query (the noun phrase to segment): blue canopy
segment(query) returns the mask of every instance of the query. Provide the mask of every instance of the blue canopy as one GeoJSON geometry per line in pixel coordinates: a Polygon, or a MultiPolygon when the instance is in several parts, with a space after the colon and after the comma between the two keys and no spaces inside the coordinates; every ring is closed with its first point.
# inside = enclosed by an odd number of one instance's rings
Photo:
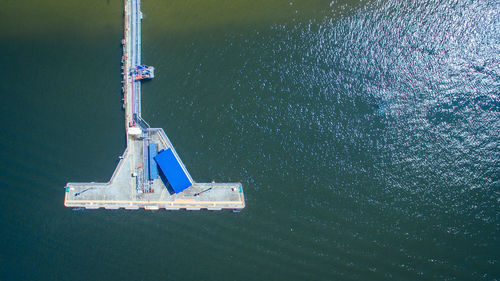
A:
{"type": "Polygon", "coordinates": [[[171,186],[175,193],[179,193],[192,185],[192,183],[183,169],[181,165],[175,156],[172,150],[170,149],[160,151],[154,158],[160,169],[166,177],[171,186]]]}
{"type": "Polygon", "coordinates": [[[157,154],[157,144],[155,143],[151,143],[149,146],[149,179],[152,180],[156,179],[158,177],[157,166],[156,161],[155,163],[154,158],[157,154]]]}

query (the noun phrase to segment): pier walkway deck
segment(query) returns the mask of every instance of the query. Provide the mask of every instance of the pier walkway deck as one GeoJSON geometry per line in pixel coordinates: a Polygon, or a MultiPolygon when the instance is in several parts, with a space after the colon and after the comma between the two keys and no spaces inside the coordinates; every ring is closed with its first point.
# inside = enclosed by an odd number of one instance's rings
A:
{"type": "MultiPolygon", "coordinates": [[[[123,71],[122,88],[124,97],[125,125],[127,137],[127,147],[120,160],[109,182],[105,183],[68,183],[65,188],[65,197],[64,204],[68,207],[81,207],[89,209],[105,208],[110,209],[137,209],[142,208],[152,210],[164,209],[171,210],[185,209],[190,210],[206,209],[211,210],[230,209],[237,210],[245,207],[244,196],[241,183],[196,183],[191,176],[162,128],[152,128],[141,118],[141,81],[144,77],[136,70],[143,67],[141,63],[141,27],[142,13],[140,7],[140,0],[124,0],[124,30],[122,66],[123,71]],[[191,182],[191,186],[179,193],[173,193],[165,177],[150,179],[148,171],[150,163],[148,148],[151,143],[156,144],[159,151],[171,149],[182,170],[191,182]]],[[[154,68],[151,68],[154,77],[154,68]]]]}

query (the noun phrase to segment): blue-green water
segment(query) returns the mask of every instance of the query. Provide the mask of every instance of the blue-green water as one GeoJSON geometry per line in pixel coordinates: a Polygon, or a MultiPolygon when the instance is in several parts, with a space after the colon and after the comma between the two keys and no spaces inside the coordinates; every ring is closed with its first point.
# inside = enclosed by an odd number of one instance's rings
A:
{"type": "Polygon", "coordinates": [[[120,87],[120,68],[123,1],[72,0],[41,2],[0,0],[0,122],[0,280],[500,280],[500,242],[500,3],[491,0],[475,1],[289,1],[171,1],[143,0],[143,62],[157,67],[157,77],[143,86],[143,114],[152,126],[164,127],[195,181],[242,181],[248,205],[241,213],[222,212],[74,211],[63,207],[64,186],[67,181],[107,181],[125,147],[120,87]]]}

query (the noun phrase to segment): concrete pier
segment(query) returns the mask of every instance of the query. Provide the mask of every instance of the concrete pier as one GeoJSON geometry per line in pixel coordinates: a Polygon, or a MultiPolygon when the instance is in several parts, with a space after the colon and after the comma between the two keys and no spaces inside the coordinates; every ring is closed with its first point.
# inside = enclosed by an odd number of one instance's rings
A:
{"type": "MultiPolygon", "coordinates": [[[[127,147],[120,160],[109,182],[105,183],[68,183],[65,188],[65,196],[64,205],[68,207],[81,207],[89,209],[117,209],[121,208],[133,210],[141,208],[152,210],[164,209],[171,210],[198,210],[202,209],[213,210],[229,209],[238,210],[245,207],[244,196],[241,183],[196,183],[192,178],[163,129],[159,128],[150,128],[147,122],[142,119],[141,112],[141,81],[144,77],[142,70],[141,57],[141,26],[142,14],[140,8],[140,0],[124,0],[124,30],[122,66],[123,72],[122,87],[124,98],[125,124],[127,139],[127,147]],[[148,148],[151,143],[157,144],[158,150],[171,149],[182,170],[193,185],[179,193],[173,193],[165,176],[151,179],[148,172],[150,162],[148,148]]],[[[150,67],[152,71],[154,77],[154,68],[150,67]]]]}

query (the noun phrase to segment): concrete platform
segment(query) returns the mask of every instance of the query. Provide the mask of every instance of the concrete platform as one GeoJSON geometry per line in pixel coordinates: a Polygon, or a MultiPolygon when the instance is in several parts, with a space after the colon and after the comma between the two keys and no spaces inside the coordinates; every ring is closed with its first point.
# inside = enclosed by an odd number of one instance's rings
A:
{"type": "Polygon", "coordinates": [[[105,183],[68,183],[65,188],[65,196],[64,205],[68,207],[81,207],[89,209],[121,209],[135,210],[142,208],[149,210],[157,210],[161,209],[172,210],[184,209],[189,210],[198,210],[202,209],[213,210],[230,209],[237,210],[245,207],[244,195],[241,183],[196,183],[192,178],[163,129],[159,128],[150,128],[141,116],[140,98],[141,94],[140,79],[134,75],[134,71],[141,62],[141,49],[140,28],[142,17],[140,9],[140,0],[125,0],[125,23],[123,45],[123,74],[122,87],[124,96],[125,124],[127,139],[127,148],[121,158],[109,182],[105,183]],[[158,150],[171,148],[186,175],[194,184],[180,193],[170,193],[167,187],[169,183],[159,178],[151,180],[148,177],[148,155],[147,148],[150,143],[158,144],[158,150]]]}

